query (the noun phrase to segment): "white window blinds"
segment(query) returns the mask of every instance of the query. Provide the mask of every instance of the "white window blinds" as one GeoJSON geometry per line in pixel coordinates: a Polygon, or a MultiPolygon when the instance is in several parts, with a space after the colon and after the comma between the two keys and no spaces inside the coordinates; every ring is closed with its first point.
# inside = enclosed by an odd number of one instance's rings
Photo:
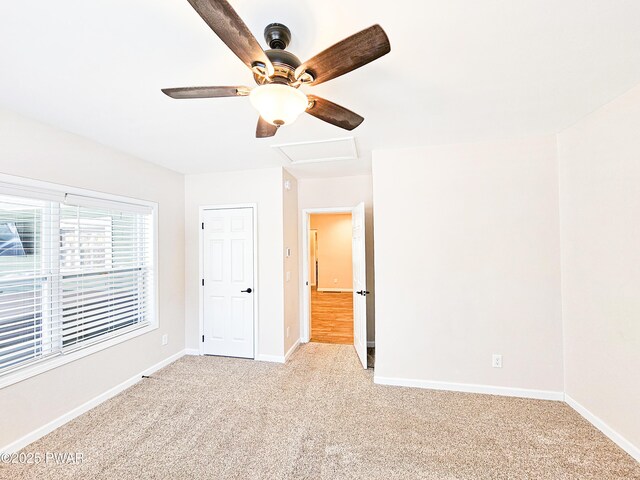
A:
{"type": "Polygon", "coordinates": [[[52,309],[51,275],[54,270],[51,245],[45,240],[53,230],[56,215],[54,203],[11,196],[0,195],[0,371],[40,358],[50,355],[58,351],[60,332],[53,326],[59,323],[52,309]]]}
{"type": "Polygon", "coordinates": [[[97,206],[82,206],[96,204],[82,199],[74,201],[68,198],[60,213],[60,264],[63,349],[70,348],[91,340],[125,328],[148,323],[151,308],[152,252],[151,212],[138,209],[132,211],[128,206],[109,203],[104,209],[97,206]]]}
{"type": "Polygon", "coordinates": [[[153,211],[151,207],[67,194],[65,201],[49,201],[38,195],[33,198],[0,194],[0,374],[49,356],[62,355],[68,352],[150,324],[153,320],[154,290],[154,240],[153,211]]]}

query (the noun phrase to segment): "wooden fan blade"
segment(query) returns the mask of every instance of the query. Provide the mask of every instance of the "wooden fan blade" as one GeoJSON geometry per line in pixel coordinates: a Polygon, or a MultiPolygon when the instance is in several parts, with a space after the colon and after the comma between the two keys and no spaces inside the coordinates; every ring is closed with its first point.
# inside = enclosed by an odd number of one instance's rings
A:
{"type": "Polygon", "coordinates": [[[347,130],[352,130],[359,126],[364,121],[363,117],[339,105],[314,95],[307,95],[311,105],[306,112],[326,122],[347,130]]]}
{"type": "Polygon", "coordinates": [[[256,130],[256,138],[262,138],[273,137],[277,133],[278,127],[267,122],[261,117],[259,117],[256,130]]]}
{"type": "Polygon", "coordinates": [[[247,87],[239,86],[216,86],[212,87],[187,87],[162,89],[163,94],[164,93],[171,98],[178,99],[213,98],[224,97],[247,96],[251,90],[247,87]]]}
{"type": "Polygon", "coordinates": [[[298,67],[295,72],[296,78],[300,78],[305,71],[315,78],[309,85],[317,85],[347,73],[365,65],[390,52],[390,42],[384,30],[378,25],[374,25],[347,38],[323,51],[298,67]]]}
{"type": "Polygon", "coordinates": [[[226,0],[188,0],[191,5],[209,26],[232,51],[251,69],[256,63],[262,64],[270,77],[274,72],[273,65],[249,29],[232,7],[226,0]]]}

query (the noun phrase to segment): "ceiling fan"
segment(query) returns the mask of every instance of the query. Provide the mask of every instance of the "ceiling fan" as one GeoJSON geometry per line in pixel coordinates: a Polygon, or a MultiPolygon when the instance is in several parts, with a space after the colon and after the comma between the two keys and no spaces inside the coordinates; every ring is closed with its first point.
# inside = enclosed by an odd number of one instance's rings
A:
{"type": "Polygon", "coordinates": [[[273,137],[280,126],[290,124],[304,111],[319,119],[347,130],[352,130],[362,123],[363,117],[339,105],[314,95],[306,95],[298,88],[302,85],[317,85],[340,76],[365,65],[390,52],[390,45],[387,35],[379,25],[374,25],[347,38],[323,51],[305,62],[301,62],[294,54],[285,50],[291,39],[291,31],[284,25],[275,22],[265,27],[264,38],[271,49],[263,50],[246,25],[226,0],[188,0],[190,4],[216,34],[251,70],[258,86],[252,89],[244,86],[191,87],[162,89],[163,93],[174,99],[249,96],[252,104],[260,114],[256,131],[256,138],[273,137]]]}

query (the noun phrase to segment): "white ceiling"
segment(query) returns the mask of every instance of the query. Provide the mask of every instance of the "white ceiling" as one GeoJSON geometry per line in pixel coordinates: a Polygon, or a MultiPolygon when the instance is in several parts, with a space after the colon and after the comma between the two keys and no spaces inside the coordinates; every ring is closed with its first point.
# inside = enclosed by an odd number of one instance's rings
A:
{"type": "Polygon", "coordinates": [[[254,139],[257,115],[246,98],[172,100],[160,93],[162,87],[206,85],[252,85],[252,75],[205,24],[185,0],[36,0],[3,3],[0,13],[0,105],[178,171],[192,173],[287,165],[269,145],[355,135],[361,157],[358,161],[297,166],[291,170],[299,176],[353,175],[368,172],[373,149],[494,139],[557,132],[640,82],[640,2],[636,0],[368,0],[230,0],[261,43],[264,25],[276,21],[289,25],[294,37],[289,49],[304,60],[339,40],[374,23],[380,23],[390,36],[392,53],[359,70],[309,90],[364,115],[366,121],[351,134],[306,115],[271,139],[254,139]]]}

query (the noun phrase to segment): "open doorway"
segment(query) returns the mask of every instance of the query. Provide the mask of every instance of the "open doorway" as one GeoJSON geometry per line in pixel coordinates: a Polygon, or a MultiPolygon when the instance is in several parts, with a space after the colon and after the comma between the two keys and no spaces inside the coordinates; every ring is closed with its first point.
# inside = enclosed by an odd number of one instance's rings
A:
{"type": "Polygon", "coordinates": [[[350,213],[323,213],[311,214],[309,218],[309,280],[311,288],[310,303],[311,319],[310,342],[345,344],[353,344],[353,280],[352,257],[352,218],[350,213]]]}
{"type": "Polygon", "coordinates": [[[371,364],[367,349],[367,304],[366,297],[371,293],[367,289],[364,204],[360,203],[354,207],[306,209],[302,210],[302,260],[303,280],[301,318],[301,342],[312,341],[330,343],[352,344],[363,367],[368,368],[371,364]]]}

